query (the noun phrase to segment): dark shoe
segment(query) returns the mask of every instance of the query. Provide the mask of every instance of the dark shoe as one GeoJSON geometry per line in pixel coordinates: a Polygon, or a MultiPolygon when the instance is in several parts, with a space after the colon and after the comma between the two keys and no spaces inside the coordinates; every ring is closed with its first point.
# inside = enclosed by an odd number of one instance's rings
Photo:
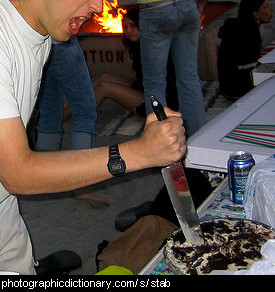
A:
{"type": "Polygon", "coordinates": [[[65,275],[69,273],[71,271],[78,268],[82,265],[82,260],[77,253],[74,252],[69,250],[62,250],[53,253],[37,261],[38,262],[37,266],[34,266],[38,276],[39,275],[56,276],[61,275],[65,275]]]}
{"type": "Polygon", "coordinates": [[[115,221],[115,225],[116,229],[122,232],[123,231],[124,231],[131,226],[141,217],[146,215],[152,203],[151,201],[147,201],[149,202],[142,203],[142,204],[130,209],[128,209],[120,213],[117,217],[115,221]]]}

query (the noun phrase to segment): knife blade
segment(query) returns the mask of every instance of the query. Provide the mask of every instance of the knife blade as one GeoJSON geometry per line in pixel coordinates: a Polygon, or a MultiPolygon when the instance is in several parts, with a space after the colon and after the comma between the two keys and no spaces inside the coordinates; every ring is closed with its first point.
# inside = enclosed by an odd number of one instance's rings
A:
{"type": "MultiPolygon", "coordinates": [[[[175,210],[176,215],[179,221],[180,226],[185,237],[187,242],[198,244],[204,244],[203,235],[199,220],[193,201],[183,166],[183,162],[181,158],[181,161],[164,168],[161,170],[164,181],[167,188],[170,199],[175,210]]],[[[153,110],[157,117],[161,121],[167,119],[164,109],[160,102],[153,96],[151,96],[151,102],[153,110]]]]}

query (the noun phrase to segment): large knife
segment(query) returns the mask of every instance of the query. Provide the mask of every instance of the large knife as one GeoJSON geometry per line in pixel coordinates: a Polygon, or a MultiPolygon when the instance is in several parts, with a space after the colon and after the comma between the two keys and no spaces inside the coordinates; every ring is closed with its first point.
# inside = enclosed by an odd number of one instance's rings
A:
{"type": "MultiPolygon", "coordinates": [[[[203,235],[198,216],[196,211],[194,205],[191,194],[188,184],[183,166],[182,160],[179,162],[171,165],[162,169],[162,175],[170,197],[173,206],[181,228],[187,242],[198,244],[204,244],[203,235]]],[[[167,119],[164,109],[160,102],[152,95],[151,100],[152,107],[159,121],[167,119]]]]}

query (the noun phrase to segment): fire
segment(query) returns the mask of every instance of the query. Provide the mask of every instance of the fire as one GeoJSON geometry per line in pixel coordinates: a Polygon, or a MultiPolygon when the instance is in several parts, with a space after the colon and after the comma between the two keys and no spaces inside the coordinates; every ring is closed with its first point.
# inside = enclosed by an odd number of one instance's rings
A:
{"type": "Polygon", "coordinates": [[[124,15],[127,11],[121,8],[117,8],[118,4],[118,0],[112,0],[114,1],[110,2],[107,0],[103,0],[103,10],[101,14],[95,14],[94,17],[95,22],[97,22],[101,27],[99,31],[101,33],[107,32],[108,33],[121,33],[123,32],[122,27],[122,19],[124,15]]]}
{"type": "Polygon", "coordinates": [[[204,21],[205,23],[206,18],[205,14],[202,14],[201,17],[201,25],[200,29],[203,29],[205,26],[204,21]]]}

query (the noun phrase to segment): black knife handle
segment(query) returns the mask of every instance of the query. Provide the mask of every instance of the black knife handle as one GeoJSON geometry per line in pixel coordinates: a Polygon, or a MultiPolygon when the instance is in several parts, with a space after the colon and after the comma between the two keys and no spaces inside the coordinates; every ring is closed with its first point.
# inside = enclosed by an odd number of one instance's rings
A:
{"type": "MultiPolygon", "coordinates": [[[[163,107],[159,100],[153,96],[151,96],[151,102],[153,110],[156,115],[158,120],[161,121],[167,119],[167,117],[163,107]]],[[[183,168],[185,167],[183,158],[180,159],[180,160],[182,164],[183,168]]]]}
{"type": "Polygon", "coordinates": [[[166,114],[162,105],[159,101],[158,99],[153,96],[151,96],[151,104],[154,112],[157,117],[157,118],[159,121],[166,120],[167,118],[166,114]]]}

